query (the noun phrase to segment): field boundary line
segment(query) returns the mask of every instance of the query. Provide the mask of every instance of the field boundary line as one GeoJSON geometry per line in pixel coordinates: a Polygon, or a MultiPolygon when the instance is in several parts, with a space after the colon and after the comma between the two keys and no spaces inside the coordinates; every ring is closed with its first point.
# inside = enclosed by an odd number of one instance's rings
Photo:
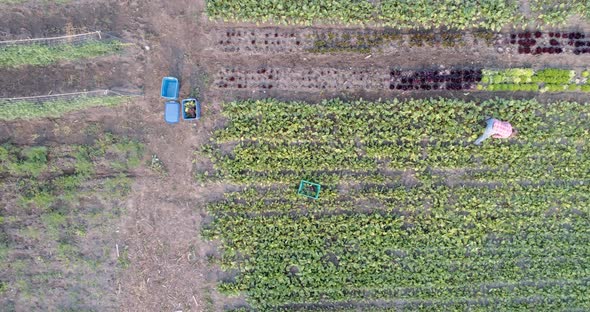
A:
{"type": "Polygon", "coordinates": [[[118,90],[102,89],[97,90],[77,92],[74,92],[57,94],[53,94],[34,96],[22,97],[4,98],[0,98],[0,102],[24,101],[29,100],[34,100],[47,99],[72,96],[95,95],[102,95],[106,96],[112,93],[112,94],[120,96],[143,96],[143,93],[137,92],[118,90]]]}
{"type": "Polygon", "coordinates": [[[0,44],[5,44],[7,45],[12,43],[31,42],[47,40],[55,40],[71,38],[86,36],[94,34],[98,35],[99,39],[102,39],[102,36],[101,31],[92,31],[94,32],[89,32],[80,34],[70,35],[51,37],[36,38],[26,39],[9,40],[5,41],[0,41],[0,44]]]}

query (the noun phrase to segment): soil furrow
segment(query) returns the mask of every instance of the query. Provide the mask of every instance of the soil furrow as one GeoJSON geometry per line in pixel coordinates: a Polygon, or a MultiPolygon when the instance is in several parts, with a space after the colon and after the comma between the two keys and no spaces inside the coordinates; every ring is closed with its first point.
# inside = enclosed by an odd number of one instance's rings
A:
{"type": "Polygon", "coordinates": [[[41,4],[28,6],[24,5],[14,6],[2,6],[0,3],[0,40],[6,40],[49,37],[65,35],[97,30],[110,31],[118,32],[125,28],[127,20],[120,16],[121,4],[115,1],[105,2],[90,2],[83,5],[70,4],[64,5],[50,4],[45,1],[41,4]]]}
{"type": "Polygon", "coordinates": [[[203,56],[211,66],[211,71],[216,71],[219,65],[229,63],[239,65],[256,63],[277,66],[299,67],[302,63],[311,66],[325,64],[347,66],[352,62],[356,65],[378,66],[382,64],[403,64],[405,68],[413,68],[445,66],[478,66],[488,68],[531,67],[584,67],[590,60],[590,35],[582,30],[545,31],[540,32],[518,31],[499,33],[468,31],[464,33],[446,32],[424,33],[425,32],[399,33],[389,29],[375,28],[350,28],[344,29],[309,27],[266,27],[262,28],[246,27],[211,28],[204,38],[208,46],[203,56]]]}
{"type": "Polygon", "coordinates": [[[116,88],[124,88],[135,89],[143,87],[140,65],[132,60],[122,60],[120,56],[109,56],[101,58],[70,63],[59,63],[46,66],[26,66],[15,68],[0,68],[0,97],[8,98],[45,95],[52,94],[116,88]]]}

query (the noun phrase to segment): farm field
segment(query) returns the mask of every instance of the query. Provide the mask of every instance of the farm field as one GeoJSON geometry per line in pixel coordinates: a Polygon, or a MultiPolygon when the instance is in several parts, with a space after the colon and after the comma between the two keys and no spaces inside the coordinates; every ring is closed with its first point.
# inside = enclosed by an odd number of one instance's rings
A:
{"type": "Polygon", "coordinates": [[[590,194],[589,106],[590,86],[590,14],[588,1],[525,0],[412,1],[252,0],[97,0],[0,0],[0,307],[9,311],[590,311],[590,194]],[[160,87],[166,75],[180,80],[178,103],[190,97],[200,100],[200,119],[166,124],[160,87]],[[473,142],[483,133],[488,115],[511,123],[518,134],[508,139],[488,139],[478,147],[473,142]]]}
{"type": "Polygon", "coordinates": [[[245,292],[255,307],[261,309],[324,309],[382,307],[406,311],[463,310],[473,308],[507,311],[536,309],[551,310],[566,308],[590,309],[587,254],[588,226],[588,175],[590,163],[584,126],[589,112],[588,105],[568,102],[539,103],[535,101],[497,100],[478,102],[438,99],[431,100],[395,101],[381,103],[328,101],[313,105],[266,100],[231,103],[223,107],[228,124],[215,134],[211,152],[217,170],[209,175],[239,184],[241,189],[226,194],[225,199],[209,206],[216,219],[204,230],[206,235],[222,241],[223,253],[216,261],[221,267],[238,272],[236,280],[223,282],[219,287],[228,293],[245,292]],[[479,134],[484,113],[519,124],[520,137],[506,142],[495,142],[481,148],[471,144],[479,134]],[[322,183],[320,199],[312,200],[295,195],[298,178],[322,183]]]}

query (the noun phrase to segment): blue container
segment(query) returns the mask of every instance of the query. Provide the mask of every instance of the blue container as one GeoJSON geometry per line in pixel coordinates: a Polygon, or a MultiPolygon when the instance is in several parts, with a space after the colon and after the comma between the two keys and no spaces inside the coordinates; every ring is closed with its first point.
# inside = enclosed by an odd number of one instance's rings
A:
{"type": "Polygon", "coordinates": [[[180,119],[180,110],[181,108],[180,103],[173,101],[169,101],[165,103],[165,120],[166,122],[171,124],[178,123],[180,119]]]}
{"type": "Polygon", "coordinates": [[[179,82],[177,78],[171,77],[165,77],[162,79],[161,92],[161,96],[166,99],[172,100],[176,100],[178,98],[179,92],[179,82]]]}
{"type": "Polygon", "coordinates": [[[201,107],[200,103],[197,99],[191,98],[187,98],[189,99],[183,99],[182,102],[182,116],[184,120],[196,120],[200,119],[201,115],[201,107]],[[190,109],[191,108],[187,109],[186,104],[192,102],[196,103],[195,104],[195,108],[194,117],[190,116],[190,109]]]}

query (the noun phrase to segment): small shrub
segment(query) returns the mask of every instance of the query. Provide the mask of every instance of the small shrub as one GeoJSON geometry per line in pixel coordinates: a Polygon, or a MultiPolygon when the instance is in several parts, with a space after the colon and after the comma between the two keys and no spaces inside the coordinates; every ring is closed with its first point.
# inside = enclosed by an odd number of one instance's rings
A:
{"type": "Polygon", "coordinates": [[[160,160],[156,154],[153,154],[151,158],[150,169],[154,171],[156,173],[161,176],[167,176],[167,171],[165,167],[163,162],[160,160]]]}

